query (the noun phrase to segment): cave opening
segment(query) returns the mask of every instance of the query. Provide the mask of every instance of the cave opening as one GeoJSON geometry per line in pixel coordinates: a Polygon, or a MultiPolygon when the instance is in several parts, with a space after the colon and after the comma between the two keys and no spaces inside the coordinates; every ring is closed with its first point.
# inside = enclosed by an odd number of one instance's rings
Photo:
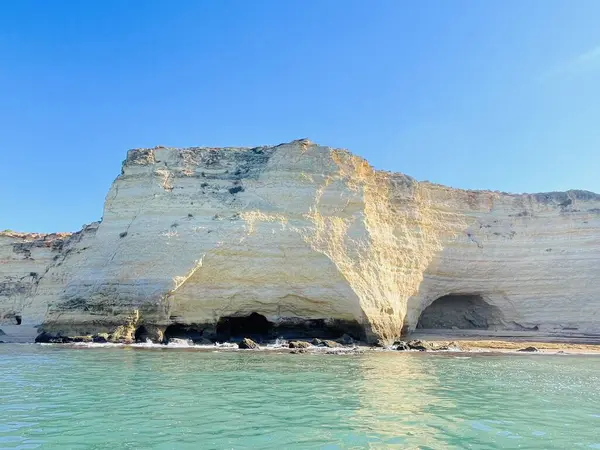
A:
{"type": "Polygon", "coordinates": [[[276,323],[271,322],[263,315],[254,312],[247,316],[226,316],[219,319],[216,326],[216,336],[219,341],[235,340],[247,337],[259,342],[273,340],[277,338],[290,339],[311,339],[315,338],[326,339],[336,339],[346,334],[357,340],[364,340],[364,330],[358,322],[332,319],[317,319],[287,318],[281,319],[276,323]]]}
{"type": "Polygon", "coordinates": [[[417,329],[473,329],[486,330],[498,326],[502,326],[504,318],[501,310],[497,307],[489,303],[479,294],[448,294],[437,299],[422,312],[417,325],[417,329]]]}
{"type": "Polygon", "coordinates": [[[183,339],[189,339],[195,342],[201,341],[204,339],[203,332],[203,328],[198,327],[194,325],[188,325],[177,323],[175,323],[170,325],[165,329],[164,334],[164,341],[167,342],[172,338],[183,339]]]}
{"type": "Polygon", "coordinates": [[[0,315],[0,319],[9,320],[11,320],[13,325],[21,325],[22,323],[22,317],[20,314],[16,314],[11,312],[11,313],[6,314],[2,317],[0,315]]]}
{"type": "Polygon", "coordinates": [[[141,325],[135,330],[134,337],[135,342],[140,342],[144,343],[148,337],[149,337],[148,332],[145,326],[141,325]]]}
{"type": "Polygon", "coordinates": [[[314,338],[325,339],[337,339],[346,334],[357,340],[365,340],[364,331],[361,325],[357,321],[352,321],[333,319],[305,319],[298,321],[284,321],[276,326],[276,330],[277,336],[287,339],[310,339],[314,338]]]}
{"type": "Polygon", "coordinates": [[[249,316],[229,316],[220,318],[216,326],[216,332],[218,340],[225,341],[247,337],[256,340],[262,340],[272,338],[274,328],[273,323],[268,321],[266,317],[253,311],[249,316]]]}

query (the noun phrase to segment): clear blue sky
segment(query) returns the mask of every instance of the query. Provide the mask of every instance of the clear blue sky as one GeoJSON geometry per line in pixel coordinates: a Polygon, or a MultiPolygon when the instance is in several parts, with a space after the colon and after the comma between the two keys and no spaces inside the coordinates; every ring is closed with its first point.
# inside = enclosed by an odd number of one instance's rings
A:
{"type": "Polygon", "coordinates": [[[405,1],[397,0],[216,1],[154,0],[52,1],[6,0],[0,2],[0,227],[26,231],[70,231],[101,217],[104,198],[129,148],[155,146],[248,146],[282,143],[305,136],[318,143],[348,149],[368,159],[377,168],[403,172],[415,177],[458,187],[533,192],[576,188],[600,191],[600,0],[405,1]]]}

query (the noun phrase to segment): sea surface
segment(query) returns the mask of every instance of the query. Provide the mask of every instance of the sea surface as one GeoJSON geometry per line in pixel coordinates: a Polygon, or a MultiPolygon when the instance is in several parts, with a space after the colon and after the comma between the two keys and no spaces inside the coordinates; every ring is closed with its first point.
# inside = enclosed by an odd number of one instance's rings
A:
{"type": "Polygon", "coordinates": [[[2,344],[0,348],[0,448],[87,449],[287,449],[387,448],[428,449],[466,448],[483,449],[557,449],[600,448],[600,356],[547,355],[437,354],[371,351],[361,355],[285,354],[273,351],[249,351],[141,348],[72,348],[57,346],[2,344]]]}

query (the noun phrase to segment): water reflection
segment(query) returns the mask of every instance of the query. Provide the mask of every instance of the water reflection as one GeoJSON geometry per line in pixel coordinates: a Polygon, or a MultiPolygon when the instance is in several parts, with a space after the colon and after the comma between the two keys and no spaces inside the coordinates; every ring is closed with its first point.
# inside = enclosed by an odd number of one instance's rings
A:
{"type": "Polygon", "coordinates": [[[360,359],[362,378],[357,390],[361,405],[353,419],[357,428],[362,427],[383,439],[384,443],[408,445],[415,441],[422,445],[436,445],[439,422],[435,416],[435,411],[450,409],[454,407],[453,399],[437,396],[440,386],[440,379],[427,368],[427,356],[418,354],[381,353],[360,359]]]}

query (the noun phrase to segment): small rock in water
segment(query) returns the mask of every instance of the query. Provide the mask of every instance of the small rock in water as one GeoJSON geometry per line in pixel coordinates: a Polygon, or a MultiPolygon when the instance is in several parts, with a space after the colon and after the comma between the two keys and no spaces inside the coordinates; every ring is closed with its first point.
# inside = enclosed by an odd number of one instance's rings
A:
{"type": "Polygon", "coordinates": [[[336,341],[339,343],[345,345],[350,345],[354,344],[354,339],[350,336],[348,334],[344,334],[341,338],[336,341]]]}
{"type": "Polygon", "coordinates": [[[301,341],[290,341],[288,345],[290,347],[288,348],[305,349],[311,346],[311,344],[307,342],[301,341]]]}
{"type": "Polygon", "coordinates": [[[529,346],[518,350],[520,352],[535,352],[539,351],[539,349],[533,346],[529,346]]]}
{"type": "Polygon", "coordinates": [[[419,340],[412,340],[407,343],[408,347],[411,349],[415,350],[424,351],[431,350],[432,348],[431,344],[425,341],[419,340]]]}
{"type": "Polygon", "coordinates": [[[315,338],[311,341],[311,343],[312,345],[317,346],[322,346],[323,344],[321,339],[315,338]]]}
{"type": "Polygon", "coordinates": [[[334,341],[330,340],[323,340],[322,343],[325,347],[332,348],[340,347],[341,345],[338,343],[334,341]]]}
{"type": "Polygon", "coordinates": [[[241,349],[258,349],[259,347],[257,343],[252,340],[248,338],[244,338],[237,346],[241,349]]]}
{"type": "Polygon", "coordinates": [[[401,351],[405,351],[410,350],[410,348],[408,344],[404,341],[397,341],[392,344],[396,346],[396,350],[401,351]]]}

